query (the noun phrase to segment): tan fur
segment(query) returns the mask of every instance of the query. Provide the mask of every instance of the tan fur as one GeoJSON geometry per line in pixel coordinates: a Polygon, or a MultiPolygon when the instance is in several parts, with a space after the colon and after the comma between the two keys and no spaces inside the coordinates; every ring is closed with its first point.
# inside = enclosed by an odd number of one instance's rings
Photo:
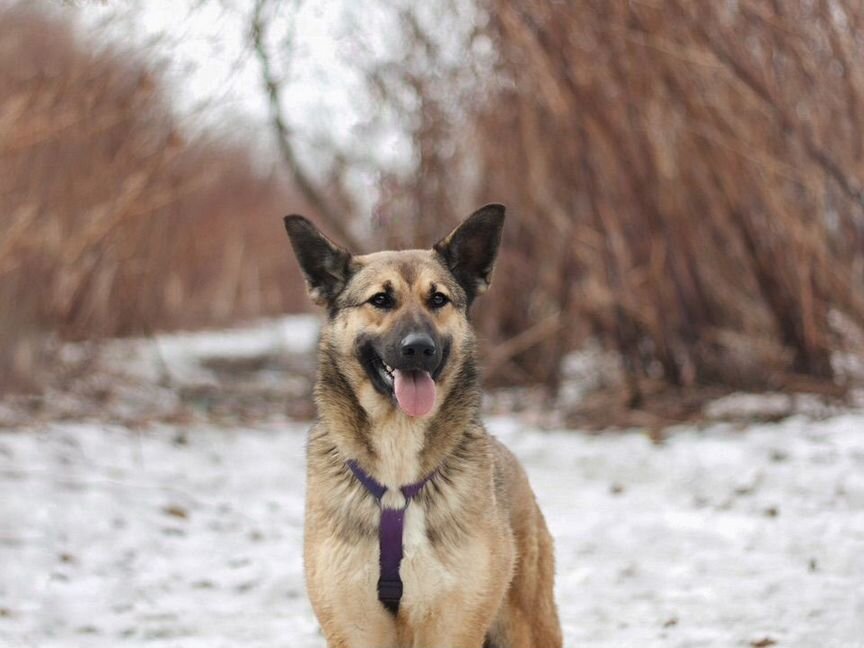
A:
{"type": "Polygon", "coordinates": [[[466,317],[466,294],[433,251],[384,252],[351,258],[353,274],[335,301],[319,347],[320,374],[315,393],[320,417],[310,434],[308,455],[305,562],[308,593],[330,648],[480,648],[488,641],[497,648],[559,648],[562,641],[553,595],[554,563],[552,541],[525,475],[514,456],[487,433],[478,419],[480,397],[474,358],[474,335],[466,317]],[[364,335],[383,335],[406,317],[430,320],[436,331],[452,340],[450,356],[438,381],[435,410],[425,418],[410,418],[374,389],[356,355],[357,340],[364,335]],[[348,459],[356,460],[367,473],[389,488],[385,504],[402,505],[398,488],[438,471],[418,497],[407,506],[401,573],[405,591],[396,617],[377,600],[379,506],[344,465],[348,459]],[[386,287],[397,296],[399,307],[385,312],[368,305],[369,298],[386,287]],[[432,289],[445,293],[454,303],[433,313],[425,304],[432,289]]]}

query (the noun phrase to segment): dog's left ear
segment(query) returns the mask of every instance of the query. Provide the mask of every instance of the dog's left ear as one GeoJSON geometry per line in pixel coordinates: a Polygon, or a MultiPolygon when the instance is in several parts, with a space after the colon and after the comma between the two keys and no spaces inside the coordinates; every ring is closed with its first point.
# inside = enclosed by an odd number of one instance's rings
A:
{"type": "Polygon", "coordinates": [[[351,256],[350,252],[334,243],[320,232],[310,221],[300,215],[292,215],[284,217],[284,223],[294,251],[306,280],[309,293],[314,302],[320,305],[332,306],[335,299],[344,288],[350,278],[351,270],[351,256]]]}
{"type": "Polygon", "coordinates": [[[476,296],[482,294],[490,285],[492,272],[500,243],[505,214],[505,206],[498,204],[488,204],[472,214],[446,237],[434,245],[433,249],[442,256],[448,267],[465,291],[470,304],[476,296]]]}

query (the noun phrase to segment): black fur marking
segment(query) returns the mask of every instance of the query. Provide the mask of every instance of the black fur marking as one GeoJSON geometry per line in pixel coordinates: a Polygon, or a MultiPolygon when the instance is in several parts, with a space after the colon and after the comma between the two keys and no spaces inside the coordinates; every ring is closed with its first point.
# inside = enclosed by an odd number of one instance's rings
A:
{"type": "Polygon", "coordinates": [[[442,258],[447,267],[465,291],[469,306],[482,288],[489,285],[492,271],[500,243],[505,213],[504,205],[491,204],[477,210],[444,239],[435,244],[433,248],[442,258]]]}
{"type": "Polygon", "coordinates": [[[358,360],[365,371],[373,386],[379,393],[391,399],[395,398],[393,386],[393,382],[385,377],[386,373],[380,355],[376,352],[374,343],[371,340],[367,339],[359,345],[357,354],[358,360]]]}
{"type": "Polygon", "coordinates": [[[329,346],[323,345],[319,350],[319,378],[315,386],[315,396],[321,412],[324,408],[331,413],[338,413],[340,420],[333,422],[343,428],[355,430],[359,439],[364,443],[364,449],[372,456],[376,455],[369,436],[370,424],[366,413],[360,404],[350,384],[338,368],[339,364],[336,351],[329,346]]]}
{"type": "Polygon", "coordinates": [[[460,440],[458,445],[448,456],[437,472],[433,488],[428,488],[427,515],[429,522],[426,529],[427,538],[434,548],[442,544],[451,545],[457,543],[472,530],[469,522],[476,516],[467,510],[476,504],[472,498],[456,500],[451,499],[446,509],[435,505],[445,491],[456,488],[458,483],[463,479],[472,477],[473,463],[476,459],[478,438],[471,434],[465,434],[460,440]]]}
{"type": "Polygon", "coordinates": [[[335,300],[347,284],[352,273],[351,262],[351,254],[331,241],[317,230],[311,222],[299,215],[289,215],[283,220],[297,259],[311,291],[314,291],[327,306],[331,319],[335,316],[335,300]]]}
{"type": "Polygon", "coordinates": [[[417,267],[412,263],[406,262],[404,263],[400,263],[398,267],[398,271],[405,282],[409,285],[413,285],[416,280],[417,274],[417,267]]]}
{"type": "Polygon", "coordinates": [[[441,347],[441,359],[438,366],[432,374],[431,376],[433,380],[437,381],[441,375],[448,361],[451,347],[451,340],[449,337],[445,337],[438,342],[441,347]]]}
{"type": "Polygon", "coordinates": [[[316,457],[316,465],[318,470],[326,473],[334,487],[334,497],[325,500],[327,508],[327,519],[331,522],[333,535],[347,543],[355,543],[358,538],[373,538],[377,536],[377,525],[375,519],[375,513],[378,507],[376,502],[368,500],[366,492],[346,468],[344,458],[336,446],[329,440],[325,424],[318,423],[310,432],[309,447],[310,456],[316,457]],[[357,515],[360,506],[367,506],[367,515],[357,515]]]}

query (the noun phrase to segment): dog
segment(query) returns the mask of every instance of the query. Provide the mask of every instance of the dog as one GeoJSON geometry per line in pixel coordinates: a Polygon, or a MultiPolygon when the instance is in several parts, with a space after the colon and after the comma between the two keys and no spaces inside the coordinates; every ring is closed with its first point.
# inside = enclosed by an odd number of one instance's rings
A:
{"type": "Polygon", "coordinates": [[[286,216],[285,225],[312,300],[328,309],[318,351],[319,373],[314,392],[319,416],[308,437],[304,559],[307,591],[329,648],[561,648],[562,638],[554,596],[554,545],[524,471],[514,456],[484,429],[481,421],[476,342],[468,315],[473,301],[489,287],[504,224],[504,206],[491,204],[479,209],[430,249],[379,252],[355,256],[326,237],[301,215],[286,216]]]}

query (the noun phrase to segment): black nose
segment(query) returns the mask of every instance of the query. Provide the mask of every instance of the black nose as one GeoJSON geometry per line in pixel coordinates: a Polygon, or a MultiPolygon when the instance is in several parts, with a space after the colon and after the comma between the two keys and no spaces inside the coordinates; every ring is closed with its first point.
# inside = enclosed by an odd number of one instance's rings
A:
{"type": "Polygon", "coordinates": [[[406,357],[417,356],[417,361],[423,356],[430,357],[434,357],[436,353],[436,345],[433,339],[428,334],[422,333],[410,333],[401,342],[401,354],[406,357]]]}
{"type": "Polygon", "coordinates": [[[422,330],[419,331],[415,329],[400,340],[392,346],[388,346],[384,359],[391,367],[405,371],[426,371],[434,377],[436,372],[440,370],[442,354],[442,347],[432,335],[422,330]]]}

